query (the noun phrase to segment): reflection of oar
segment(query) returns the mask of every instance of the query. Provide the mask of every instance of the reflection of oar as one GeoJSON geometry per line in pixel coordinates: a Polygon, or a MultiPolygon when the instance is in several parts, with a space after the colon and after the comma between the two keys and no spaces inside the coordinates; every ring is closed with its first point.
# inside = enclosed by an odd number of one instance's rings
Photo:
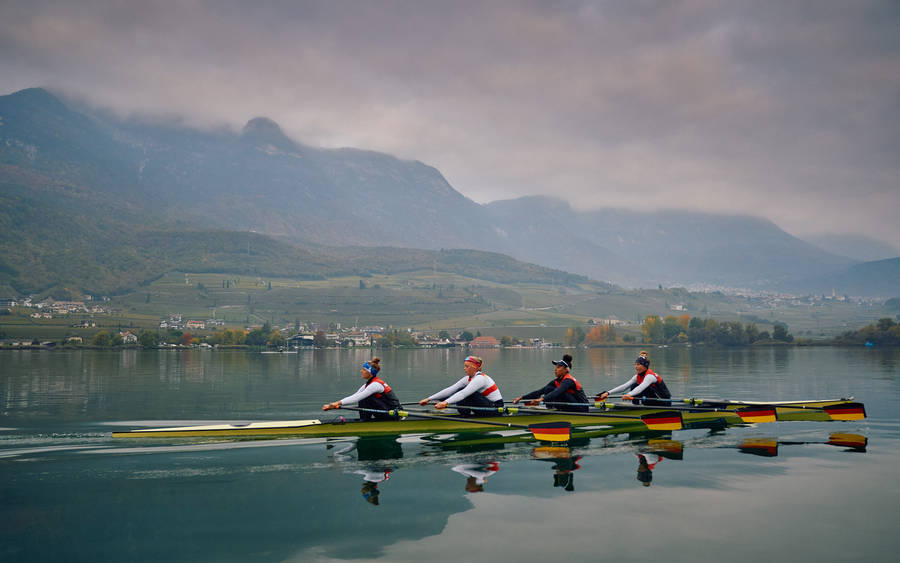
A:
{"type": "Polygon", "coordinates": [[[827,413],[831,419],[847,421],[864,419],[866,415],[864,404],[857,402],[849,402],[826,406],[820,406],[806,405],[801,402],[794,403],[788,402],[773,402],[769,403],[747,402],[719,399],[711,399],[686,398],[684,399],[673,399],[696,406],[707,405],[720,405],[725,406],[732,405],[745,406],[749,408],[782,408],[802,410],[810,410],[827,413]]]}
{"type": "Polygon", "coordinates": [[[683,459],[683,444],[681,441],[669,440],[648,440],[647,444],[649,452],[671,459],[679,460],[683,459]]]}
{"type": "Polygon", "coordinates": [[[824,442],[792,441],[780,441],[779,444],[786,445],[823,444],[839,447],[847,448],[852,451],[865,452],[867,444],[867,437],[858,434],[848,433],[834,433],[830,435],[828,440],[824,442]]]}
{"type": "Polygon", "coordinates": [[[496,426],[525,429],[530,431],[537,440],[552,442],[564,442],[569,440],[571,433],[571,424],[567,422],[560,422],[538,423],[530,425],[525,425],[465,418],[459,417],[452,417],[415,411],[407,411],[398,409],[388,410],[383,410],[341,406],[340,408],[354,411],[384,414],[399,417],[411,417],[496,426]]]}
{"type": "Polygon", "coordinates": [[[779,443],[776,439],[762,438],[748,438],[736,447],[741,453],[745,453],[755,455],[766,457],[776,457],[779,443]]]}
{"type": "Polygon", "coordinates": [[[779,441],[773,438],[750,438],[746,439],[737,447],[741,452],[756,455],[767,457],[773,457],[777,456],[779,445],[796,445],[823,444],[846,448],[850,451],[861,452],[866,452],[867,438],[861,435],[846,433],[836,433],[829,436],[828,440],[824,442],[818,441],[779,441]]]}
{"type": "Polygon", "coordinates": [[[657,408],[691,412],[720,412],[730,414],[737,414],[744,423],[759,423],[772,422],[776,421],[776,409],[773,407],[757,406],[741,408],[733,410],[729,410],[724,408],[695,406],[696,407],[646,405],[627,403],[616,403],[609,405],[605,402],[596,401],[594,405],[605,410],[612,410],[620,408],[625,409],[636,409],[657,408]]]}
{"type": "Polygon", "coordinates": [[[642,415],[634,415],[588,412],[579,412],[519,407],[474,407],[466,406],[462,408],[501,414],[514,414],[518,413],[552,415],[569,415],[581,417],[591,417],[641,420],[650,430],[679,430],[683,428],[683,421],[680,411],[664,411],[642,415]]]}

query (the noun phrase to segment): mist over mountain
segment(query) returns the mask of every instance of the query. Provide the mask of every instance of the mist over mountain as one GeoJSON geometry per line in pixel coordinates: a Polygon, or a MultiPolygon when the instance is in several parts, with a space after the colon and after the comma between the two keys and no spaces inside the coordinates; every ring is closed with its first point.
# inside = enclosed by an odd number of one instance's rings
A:
{"type": "MultiPolygon", "coordinates": [[[[16,271],[50,253],[42,245],[55,237],[42,233],[41,214],[70,222],[71,243],[86,238],[105,241],[101,247],[86,243],[95,257],[127,236],[111,234],[152,230],[253,232],[277,238],[280,244],[302,248],[321,245],[439,250],[447,247],[503,253],[519,260],[629,286],[698,285],[776,290],[790,287],[802,291],[804,280],[840,273],[857,263],[790,236],[771,222],[759,218],[678,211],[578,210],[565,202],[545,197],[529,197],[480,205],[457,192],[436,169],[423,163],[358,149],[322,149],[306,146],[287,137],[275,121],[261,116],[250,119],[242,131],[189,129],[179,125],[122,118],[72,105],[42,89],[31,89],[0,97],[0,191],[5,209],[0,221],[25,231],[32,258],[15,251],[7,256],[5,269],[16,271]]],[[[143,245],[131,245],[131,261],[141,261],[143,245]]],[[[1,242],[6,249],[16,241],[6,228],[1,242]]],[[[63,275],[65,267],[45,275],[63,275]]]]}
{"type": "Polygon", "coordinates": [[[803,237],[809,242],[830,253],[861,261],[876,261],[899,257],[900,251],[886,242],[862,235],[836,234],[821,234],[803,237]]]}

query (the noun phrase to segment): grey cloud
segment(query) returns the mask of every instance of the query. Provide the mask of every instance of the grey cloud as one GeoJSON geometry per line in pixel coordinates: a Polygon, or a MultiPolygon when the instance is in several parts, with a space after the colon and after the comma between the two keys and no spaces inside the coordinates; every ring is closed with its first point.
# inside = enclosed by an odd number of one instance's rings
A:
{"type": "Polygon", "coordinates": [[[457,189],[477,201],[544,193],[565,197],[578,207],[622,206],[671,207],[761,214],[794,233],[823,231],[860,232],[900,244],[898,164],[900,92],[900,7],[891,1],[739,2],[468,2],[196,2],[7,2],[0,10],[0,88],[48,85],[129,114],[180,115],[195,125],[227,124],[236,129],[254,115],[268,115],[302,143],[327,146],[358,146],[422,160],[439,168],[457,189]]]}

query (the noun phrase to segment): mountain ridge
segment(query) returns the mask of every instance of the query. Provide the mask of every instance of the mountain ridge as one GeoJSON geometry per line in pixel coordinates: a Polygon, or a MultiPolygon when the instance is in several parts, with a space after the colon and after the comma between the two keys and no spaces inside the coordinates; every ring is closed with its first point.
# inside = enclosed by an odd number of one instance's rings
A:
{"type": "Polygon", "coordinates": [[[509,255],[517,259],[629,286],[700,285],[776,290],[796,286],[810,277],[832,275],[858,262],[828,253],[788,234],[769,221],[745,215],[723,215],[673,211],[644,212],[612,209],[578,211],[562,200],[522,198],[480,205],[454,189],[435,166],[362,149],[317,149],[289,139],[272,118],[252,117],[240,132],[221,130],[205,131],[75,110],[47,91],[31,89],[0,97],[0,182],[7,186],[30,184],[29,173],[36,173],[58,186],[64,186],[141,215],[164,228],[254,231],[297,245],[395,247],[416,249],[466,248],[509,255]]]}

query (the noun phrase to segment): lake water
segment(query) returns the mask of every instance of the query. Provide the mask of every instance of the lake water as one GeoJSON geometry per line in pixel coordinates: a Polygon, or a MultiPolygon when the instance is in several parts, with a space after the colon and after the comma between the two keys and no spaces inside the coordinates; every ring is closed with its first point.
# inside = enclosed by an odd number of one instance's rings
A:
{"type": "MultiPolygon", "coordinates": [[[[352,393],[360,385],[359,368],[369,351],[304,351],[298,354],[258,354],[239,351],[0,351],[0,561],[305,561],[352,560],[413,561],[561,560],[672,561],[896,560],[900,542],[896,529],[900,497],[899,350],[786,348],[724,350],[651,348],[653,365],[675,395],[760,400],[854,397],[866,404],[868,419],[851,422],[781,422],[715,430],[681,430],[665,436],[611,435],[556,448],[532,442],[485,444],[454,445],[417,438],[230,440],[113,440],[110,431],[152,425],[332,417],[319,406],[352,393]],[[829,444],[837,433],[866,438],[865,449],[829,444]]],[[[463,352],[455,350],[382,351],[383,376],[405,402],[419,399],[460,378],[463,352]]],[[[490,350],[481,354],[507,400],[547,383],[560,350],[490,350]]],[[[574,350],[575,374],[590,394],[610,388],[632,375],[635,349],[574,350]]]]}

